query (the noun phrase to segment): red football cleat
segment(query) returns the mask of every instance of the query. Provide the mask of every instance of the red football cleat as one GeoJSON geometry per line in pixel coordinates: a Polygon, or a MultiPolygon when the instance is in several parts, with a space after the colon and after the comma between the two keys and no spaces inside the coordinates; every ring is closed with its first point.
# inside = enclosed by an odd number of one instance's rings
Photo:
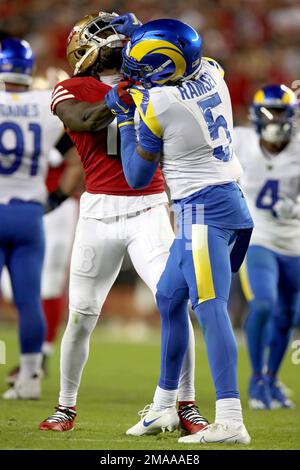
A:
{"type": "Polygon", "coordinates": [[[75,407],[73,408],[64,407],[59,405],[55,409],[55,413],[49,417],[39,424],[39,430],[59,431],[60,432],[73,430],[75,425],[76,411],[75,407]]]}
{"type": "Polygon", "coordinates": [[[194,434],[202,430],[209,424],[207,420],[200,413],[198,408],[195,404],[192,403],[188,404],[184,404],[179,406],[178,411],[178,417],[179,415],[181,434],[186,435],[194,434]]]}

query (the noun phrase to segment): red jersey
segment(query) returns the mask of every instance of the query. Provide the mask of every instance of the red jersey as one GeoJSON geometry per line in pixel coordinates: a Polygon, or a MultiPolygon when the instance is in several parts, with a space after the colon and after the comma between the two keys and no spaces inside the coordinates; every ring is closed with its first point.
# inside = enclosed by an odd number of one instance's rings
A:
{"type": "Polygon", "coordinates": [[[63,163],[57,167],[53,167],[49,166],[46,180],[46,184],[48,191],[48,192],[52,192],[56,190],[59,184],[60,179],[64,171],[65,167],[65,163],[63,163]]]}
{"type": "MultiPolygon", "coordinates": [[[[96,132],[76,132],[67,130],[68,134],[76,147],[81,159],[85,173],[86,191],[93,194],[123,195],[128,196],[140,196],[160,193],[164,192],[164,180],[160,168],[158,168],[151,183],[148,187],[136,190],[131,188],[126,181],[122,168],[121,161],[118,150],[118,133],[115,126],[110,125],[106,129],[96,132]]],[[[55,110],[57,104],[70,99],[94,103],[103,101],[106,93],[110,90],[109,86],[91,77],[74,77],[59,83],[54,89],[52,97],[51,109],[54,114],[55,110]]]]}

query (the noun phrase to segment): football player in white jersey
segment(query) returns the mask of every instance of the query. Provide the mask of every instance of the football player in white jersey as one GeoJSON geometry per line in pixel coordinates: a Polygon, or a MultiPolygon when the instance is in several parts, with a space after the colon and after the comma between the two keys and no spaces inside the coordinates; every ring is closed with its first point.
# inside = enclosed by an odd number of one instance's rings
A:
{"type": "Polygon", "coordinates": [[[300,188],[300,161],[299,157],[300,137],[296,127],[296,117],[298,105],[294,92],[284,85],[268,85],[257,91],[250,109],[250,117],[253,127],[237,127],[234,132],[234,148],[244,168],[244,173],[240,181],[248,198],[250,210],[254,219],[255,227],[246,260],[241,271],[242,286],[249,305],[249,313],[245,327],[252,370],[249,388],[249,406],[254,409],[269,409],[275,407],[292,407],[293,403],[288,399],[277,380],[277,374],[288,344],[290,333],[300,307],[300,206],[299,202],[300,188]],[[269,347],[266,375],[263,373],[267,342],[269,347]]]}
{"type": "Polygon", "coordinates": [[[14,38],[2,39],[0,46],[0,80],[2,87],[0,94],[0,272],[5,264],[8,269],[11,280],[14,300],[19,314],[20,344],[21,353],[20,364],[20,372],[14,386],[3,394],[4,399],[36,399],[40,397],[40,382],[41,348],[44,338],[44,320],[40,296],[41,273],[44,255],[44,237],[43,222],[44,204],[49,210],[58,206],[67,196],[61,187],[47,197],[45,182],[48,154],[61,135],[62,125],[56,117],[52,116],[49,107],[52,92],[30,91],[34,58],[30,45],[25,41],[14,38]]]}
{"type": "Polygon", "coordinates": [[[136,188],[149,184],[160,161],[165,178],[178,214],[178,229],[176,238],[172,245],[166,267],[158,283],[156,297],[162,320],[161,374],[152,405],[146,407],[141,413],[142,419],[126,433],[137,436],[159,432],[161,425],[174,422],[176,415],[176,399],[180,369],[188,341],[188,318],[187,305],[190,298],[198,320],[202,327],[216,393],[216,421],[194,434],[180,438],[179,442],[186,443],[227,442],[249,444],[250,438],[244,425],[237,383],[237,348],[227,310],[227,304],[231,280],[231,271],[237,271],[244,258],[252,231],[253,223],[244,196],[236,182],[243,172],[230,142],[233,125],[230,96],[220,68],[213,60],[201,59],[201,38],[193,28],[177,20],[155,20],[139,28],[123,53],[123,70],[126,77],[142,84],[144,88],[134,86],[129,89],[141,118],[138,143],[133,122],[135,106],[126,106],[114,87],[106,96],[107,104],[117,116],[121,137],[121,153],[123,170],[129,184],[136,188]]]}

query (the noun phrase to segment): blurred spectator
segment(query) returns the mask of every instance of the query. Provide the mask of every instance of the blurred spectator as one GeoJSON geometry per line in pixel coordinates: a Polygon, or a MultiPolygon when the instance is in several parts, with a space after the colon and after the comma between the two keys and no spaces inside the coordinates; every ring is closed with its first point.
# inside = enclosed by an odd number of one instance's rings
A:
{"type": "MultiPolygon", "coordinates": [[[[247,108],[255,89],[268,82],[285,82],[289,85],[300,76],[300,57],[299,50],[300,28],[300,0],[188,0],[184,2],[177,0],[101,0],[101,10],[120,12],[133,11],[144,22],[161,17],[171,17],[178,18],[189,23],[203,34],[205,55],[211,56],[220,61],[226,71],[226,76],[233,99],[236,123],[245,122],[247,115],[247,108]]],[[[65,58],[65,44],[67,35],[74,22],[86,13],[99,10],[99,0],[65,0],[62,4],[61,0],[14,0],[6,1],[0,0],[0,32],[25,38],[30,41],[37,56],[39,66],[36,73],[42,74],[45,69],[53,65],[69,71],[65,58]]]]}

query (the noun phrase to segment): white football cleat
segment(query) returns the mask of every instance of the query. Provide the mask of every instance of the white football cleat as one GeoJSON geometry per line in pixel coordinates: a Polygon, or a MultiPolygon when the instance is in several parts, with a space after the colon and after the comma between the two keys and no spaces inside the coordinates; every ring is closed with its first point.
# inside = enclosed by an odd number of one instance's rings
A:
{"type": "Polygon", "coordinates": [[[237,427],[219,423],[212,423],[202,430],[194,434],[179,438],[178,443],[193,443],[197,444],[216,443],[237,443],[246,445],[250,443],[251,439],[244,425],[243,424],[237,427]]]}
{"type": "Polygon", "coordinates": [[[140,421],[135,425],[126,431],[126,435],[137,436],[141,436],[147,434],[156,434],[167,431],[172,432],[177,429],[179,424],[179,420],[176,407],[169,407],[159,411],[153,409],[153,404],[147,405],[144,409],[138,412],[141,417],[140,421]]]}
{"type": "Polygon", "coordinates": [[[26,379],[17,379],[13,387],[9,388],[2,396],[4,400],[36,400],[40,399],[41,393],[41,381],[39,376],[34,377],[26,379]]]}

